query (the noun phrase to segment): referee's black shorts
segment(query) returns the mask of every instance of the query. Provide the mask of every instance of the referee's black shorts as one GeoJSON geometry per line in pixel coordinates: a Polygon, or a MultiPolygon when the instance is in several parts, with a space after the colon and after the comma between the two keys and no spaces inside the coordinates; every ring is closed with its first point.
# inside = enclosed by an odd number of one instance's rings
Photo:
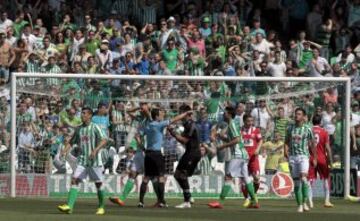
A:
{"type": "Polygon", "coordinates": [[[165,174],[165,159],[161,151],[157,151],[147,150],[145,152],[144,167],[145,165],[145,176],[151,177],[158,176],[164,176],[165,174]]]}
{"type": "Polygon", "coordinates": [[[181,158],[176,169],[177,170],[183,172],[185,172],[188,177],[192,176],[201,158],[201,155],[197,153],[189,152],[185,152],[183,156],[181,158]]]}

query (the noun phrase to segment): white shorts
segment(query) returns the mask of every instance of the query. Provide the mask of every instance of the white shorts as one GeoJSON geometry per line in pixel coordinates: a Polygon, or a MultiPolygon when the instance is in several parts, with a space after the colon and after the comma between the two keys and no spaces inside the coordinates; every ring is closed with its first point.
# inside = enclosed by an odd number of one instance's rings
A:
{"type": "Polygon", "coordinates": [[[133,172],[140,174],[144,173],[144,153],[141,151],[137,151],[134,156],[133,159],[129,160],[128,161],[126,167],[127,165],[127,169],[133,172]]]}
{"type": "Polygon", "coordinates": [[[300,178],[301,174],[308,174],[309,168],[309,157],[305,155],[299,155],[297,156],[290,156],[289,159],[289,164],[292,178],[300,178]]]}
{"type": "Polygon", "coordinates": [[[103,173],[104,169],[103,166],[93,167],[86,167],[79,165],[78,164],[73,174],[73,178],[78,179],[82,181],[88,177],[89,175],[90,180],[96,182],[102,182],[103,180],[103,173]]]}
{"type": "Polygon", "coordinates": [[[70,153],[68,153],[65,158],[61,157],[60,158],[60,154],[58,154],[54,157],[53,164],[56,169],[61,173],[65,173],[66,171],[66,162],[68,162],[72,170],[75,170],[77,165],[77,158],[75,157],[70,153]]]}
{"type": "Polygon", "coordinates": [[[244,159],[236,158],[225,162],[225,174],[234,178],[239,177],[243,178],[247,178],[248,176],[248,160],[244,159]]]}

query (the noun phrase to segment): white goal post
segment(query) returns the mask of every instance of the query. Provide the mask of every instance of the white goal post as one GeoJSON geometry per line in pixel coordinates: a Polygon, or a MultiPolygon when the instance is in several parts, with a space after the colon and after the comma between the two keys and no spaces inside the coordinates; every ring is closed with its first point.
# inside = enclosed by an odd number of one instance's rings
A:
{"type": "Polygon", "coordinates": [[[203,76],[163,76],[157,75],[153,76],[125,75],[115,75],[93,74],[64,74],[30,73],[12,73],[11,78],[11,155],[10,162],[11,160],[10,169],[10,197],[16,197],[16,142],[17,138],[16,117],[16,107],[17,85],[16,83],[18,79],[23,77],[28,78],[62,78],[85,79],[131,80],[163,80],[186,81],[217,81],[250,82],[332,82],[343,83],[345,86],[345,109],[344,107],[345,115],[345,132],[346,136],[345,140],[344,157],[344,183],[345,187],[344,192],[344,197],[347,197],[350,193],[350,122],[351,108],[350,110],[351,102],[351,79],[347,77],[346,78],[320,77],[288,77],[284,78],[274,77],[235,77],[203,76]]]}

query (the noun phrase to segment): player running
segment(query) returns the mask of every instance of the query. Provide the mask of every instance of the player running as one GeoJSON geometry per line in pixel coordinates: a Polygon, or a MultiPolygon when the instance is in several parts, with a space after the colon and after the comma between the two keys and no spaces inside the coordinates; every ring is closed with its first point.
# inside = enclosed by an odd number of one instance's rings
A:
{"type": "MultiPolygon", "coordinates": [[[[256,194],[260,186],[260,169],[258,157],[259,152],[262,145],[262,138],[261,133],[259,129],[253,126],[254,120],[252,116],[248,114],[244,114],[243,119],[244,125],[241,130],[241,134],[244,142],[244,146],[249,156],[248,167],[248,173],[253,177],[254,189],[256,194]]],[[[241,189],[245,199],[243,206],[247,207],[251,204],[247,189],[244,183],[242,183],[241,189]]]]}
{"type": "Polygon", "coordinates": [[[186,208],[191,208],[191,196],[189,183],[187,178],[192,176],[197,165],[201,158],[200,148],[200,144],[199,131],[195,123],[192,119],[191,109],[188,105],[183,105],[185,106],[180,107],[180,112],[184,113],[188,112],[189,113],[183,120],[184,131],[182,135],[176,134],[174,130],[169,128],[170,134],[175,137],[177,141],[184,145],[186,149],[179,162],[175,172],[174,177],[177,181],[182,189],[183,190],[184,202],[176,207],[181,209],[186,208]]]}
{"type": "Polygon", "coordinates": [[[323,185],[325,196],[325,200],[324,207],[331,208],[335,206],[330,202],[330,171],[329,167],[331,167],[333,161],[332,158],[332,152],[330,146],[329,136],[327,132],[322,128],[320,126],[322,118],[320,115],[315,115],[312,120],[313,126],[313,133],[316,141],[317,147],[316,145],[317,165],[314,167],[313,163],[315,155],[310,151],[310,167],[308,176],[310,181],[309,198],[309,204],[310,208],[313,208],[313,202],[312,198],[313,198],[312,186],[317,178],[317,172],[321,180],[323,180],[323,185]]]}
{"type": "MultiPolygon", "coordinates": [[[[225,182],[222,189],[220,196],[220,200],[223,202],[230,191],[233,178],[240,177],[242,182],[245,183],[247,191],[251,198],[251,203],[247,208],[258,208],[260,207],[254,188],[254,186],[248,174],[248,163],[249,157],[247,152],[244,147],[244,145],[240,131],[233,120],[236,115],[235,109],[229,106],[225,108],[224,119],[228,125],[227,134],[229,141],[217,147],[218,150],[221,150],[225,148],[230,148],[231,152],[231,159],[226,163],[225,168],[225,182]]],[[[223,208],[222,203],[217,201],[207,204],[211,208],[223,208]]]]}
{"type": "Polygon", "coordinates": [[[295,125],[291,125],[288,129],[286,136],[285,147],[285,157],[289,159],[289,163],[292,177],[294,181],[295,185],[294,191],[296,200],[298,205],[298,212],[310,211],[306,203],[308,196],[309,184],[307,179],[309,168],[309,149],[312,149],[314,155],[313,164],[316,168],[317,163],[316,162],[317,157],[316,154],[316,147],[313,133],[310,127],[305,124],[305,120],[306,114],[305,110],[301,108],[297,108],[295,111],[295,125]]]}
{"type": "Polygon", "coordinates": [[[93,113],[91,109],[87,107],[84,107],[81,112],[81,116],[83,124],[76,131],[72,139],[65,139],[65,148],[62,154],[64,157],[73,145],[78,145],[79,153],[77,166],[72,176],[71,187],[68,196],[67,204],[58,206],[58,209],[62,212],[69,214],[73,212],[73,208],[76,200],[80,182],[88,177],[95,182],[99,204],[96,214],[101,215],[105,214],[104,205],[105,207],[104,198],[104,191],[102,190],[103,170],[103,164],[100,152],[102,148],[104,148],[107,143],[107,136],[99,126],[91,122],[93,113]]]}

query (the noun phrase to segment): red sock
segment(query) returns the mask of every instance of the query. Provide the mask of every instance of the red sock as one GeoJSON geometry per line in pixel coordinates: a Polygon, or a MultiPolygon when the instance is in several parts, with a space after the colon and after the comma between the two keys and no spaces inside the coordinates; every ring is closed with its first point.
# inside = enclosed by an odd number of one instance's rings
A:
{"type": "Polygon", "coordinates": [[[260,183],[254,183],[254,188],[256,194],[260,186],[260,183]]]}
{"type": "Polygon", "coordinates": [[[245,199],[248,198],[248,192],[245,185],[242,184],[241,186],[241,190],[245,199]]]}

